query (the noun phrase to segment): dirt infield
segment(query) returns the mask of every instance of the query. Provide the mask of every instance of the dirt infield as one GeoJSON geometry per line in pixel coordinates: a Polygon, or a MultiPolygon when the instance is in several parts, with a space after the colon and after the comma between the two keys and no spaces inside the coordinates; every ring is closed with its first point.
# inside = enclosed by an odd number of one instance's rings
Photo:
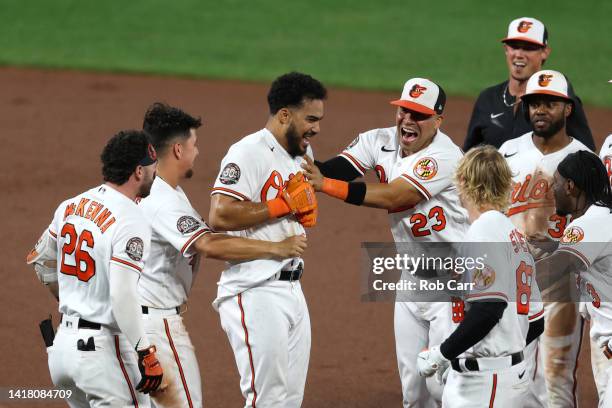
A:
{"type": "MultiPolygon", "coordinates": [[[[266,85],[166,78],[0,68],[0,121],[2,146],[0,179],[2,226],[0,230],[2,258],[8,262],[2,269],[4,285],[1,317],[0,348],[2,375],[0,387],[48,388],[52,386],[45,354],[37,323],[51,312],[57,321],[57,305],[24,262],[25,255],[49,222],[53,211],[60,201],[101,182],[99,154],[106,140],[119,129],[140,127],[145,108],[153,101],[160,100],[175,104],[203,117],[204,125],[199,134],[200,157],[194,178],[183,186],[195,207],[207,219],[210,190],[221,159],[229,146],[239,138],[262,127],[267,119],[266,85]]],[[[401,395],[394,350],[392,304],[363,303],[360,299],[360,244],[364,241],[391,241],[386,213],[382,211],[348,206],[322,196],[319,225],[310,233],[303,284],[311,314],[313,343],[304,407],[400,407],[401,395]]],[[[204,398],[207,407],[237,407],[242,403],[236,366],[226,337],[220,327],[217,313],[211,308],[222,263],[205,260],[191,297],[186,322],[196,349],[203,378],[204,398]]],[[[352,140],[358,131],[393,125],[394,109],[387,104],[397,93],[357,92],[331,89],[321,133],[312,142],[318,158],[326,158],[338,152],[352,140]]],[[[462,142],[472,104],[470,100],[450,99],[443,130],[462,142]]],[[[581,357],[579,381],[584,400],[583,407],[593,407],[595,393],[590,375],[590,360],[586,348],[581,357]]],[[[587,113],[598,147],[609,132],[611,111],[586,108],[587,113]]]]}

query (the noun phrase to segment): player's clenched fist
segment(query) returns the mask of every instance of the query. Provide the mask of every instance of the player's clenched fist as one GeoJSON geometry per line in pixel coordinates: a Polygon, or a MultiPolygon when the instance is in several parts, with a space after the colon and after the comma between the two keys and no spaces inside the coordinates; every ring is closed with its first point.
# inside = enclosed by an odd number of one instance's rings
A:
{"type": "Polygon", "coordinates": [[[152,346],[146,349],[137,351],[138,355],[138,365],[142,378],[136,388],[137,390],[146,394],[156,390],[160,386],[163,375],[163,370],[155,354],[156,350],[155,346],[152,346]]]}
{"type": "Polygon", "coordinates": [[[297,236],[292,236],[280,242],[276,243],[276,253],[278,259],[285,259],[290,258],[301,257],[303,253],[307,247],[307,240],[306,236],[302,235],[295,235],[297,236]]]}
{"type": "Polygon", "coordinates": [[[309,213],[317,209],[317,201],[313,187],[306,181],[302,172],[298,172],[292,179],[290,179],[285,189],[282,193],[283,198],[291,210],[292,213],[298,215],[309,213]]]}
{"type": "Polygon", "coordinates": [[[444,357],[440,351],[439,346],[435,346],[423,351],[418,354],[417,363],[417,368],[420,376],[429,377],[433,375],[437,372],[444,373],[449,364],[449,360],[444,357]]]}

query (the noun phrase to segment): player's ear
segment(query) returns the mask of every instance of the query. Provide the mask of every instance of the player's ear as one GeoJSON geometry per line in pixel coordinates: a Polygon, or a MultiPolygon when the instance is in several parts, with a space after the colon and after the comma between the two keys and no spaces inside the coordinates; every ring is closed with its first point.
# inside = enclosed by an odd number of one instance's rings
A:
{"type": "Polygon", "coordinates": [[[442,123],[444,118],[443,115],[437,115],[436,119],[435,120],[435,126],[438,130],[442,123]]]}
{"type": "Polygon", "coordinates": [[[175,158],[178,160],[182,157],[183,151],[182,145],[179,143],[174,143],[172,147],[172,151],[175,158]]]}
{"type": "Polygon", "coordinates": [[[285,108],[278,109],[280,110],[276,113],[277,120],[283,125],[287,125],[289,122],[291,118],[291,113],[289,109],[285,107],[285,108]]]}
{"type": "Polygon", "coordinates": [[[136,180],[139,181],[143,178],[144,178],[144,170],[143,166],[139,165],[135,168],[134,173],[134,175],[136,180]]]}
{"type": "Polygon", "coordinates": [[[566,103],[565,108],[565,116],[566,118],[570,116],[573,110],[573,104],[571,103],[566,103]]]}

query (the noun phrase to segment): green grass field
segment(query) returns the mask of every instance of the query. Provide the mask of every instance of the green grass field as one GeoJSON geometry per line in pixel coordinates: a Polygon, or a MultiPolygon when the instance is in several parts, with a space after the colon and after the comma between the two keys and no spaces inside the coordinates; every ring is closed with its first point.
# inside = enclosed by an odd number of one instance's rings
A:
{"type": "Polygon", "coordinates": [[[426,76],[441,83],[449,94],[475,96],[483,88],[503,80],[507,75],[500,39],[505,35],[508,23],[514,18],[529,15],[543,20],[549,29],[552,54],[546,66],[566,73],[585,103],[612,107],[612,85],[606,82],[612,78],[612,42],[610,32],[611,0],[558,1],[554,3],[519,0],[501,3],[489,1],[465,0],[429,2],[406,0],[366,1],[357,0],[257,1],[218,0],[213,2],[190,0],[146,0],[93,2],[88,0],[1,0],[0,5],[0,64],[11,65],[162,74],[261,81],[267,81],[281,73],[294,69],[310,73],[330,85],[369,89],[400,90],[405,79],[414,76],[426,76]]]}

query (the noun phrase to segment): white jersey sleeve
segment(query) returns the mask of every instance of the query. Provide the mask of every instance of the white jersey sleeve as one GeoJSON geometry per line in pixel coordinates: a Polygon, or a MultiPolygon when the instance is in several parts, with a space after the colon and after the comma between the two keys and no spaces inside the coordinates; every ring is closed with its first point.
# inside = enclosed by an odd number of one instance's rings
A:
{"type": "Polygon", "coordinates": [[[455,169],[458,162],[458,157],[456,153],[452,151],[441,151],[433,155],[416,155],[415,159],[405,161],[401,170],[402,172],[401,177],[415,188],[427,201],[447,188],[452,182],[455,169]]]}
{"type": "Polygon", "coordinates": [[[358,172],[363,175],[369,170],[374,169],[377,163],[377,155],[379,147],[377,145],[377,130],[372,130],[367,132],[359,134],[347,147],[339,156],[344,158],[349,161],[358,172]]]}
{"type": "Polygon", "coordinates": [[[151,228],[144,218],[145,217],[126,217],[117,227],[112,242],[111,257],[110,262],[119,264],[127,267],[136,272],[141,273],[143,269],[145,260],[146,260],[150,251],[151,233],[151,228]]]}
{"type": "Polygon", "coordinates": [[[567,226],[561,239],[557,251],[561,251],[573,254],[582,261],[588,269],[601,254],[610,251],[609,247],[612,244],[605,238],[597,236],[597,232],[602,226],[597,224],[597,217],[593,220],[583,216],[574,220],[567,226]]]}
{"type": "Polygon", "coordinates": [[[465,301],[477,301],[487,299],[496,300],[511,301],[511,297],[509,291],[509,283],[504,266],[508,265],[509,261],[506,252],[500,250],[499,244],[486,241],[488,237],[469,236],[469,240],[473,243],[468,244],[470,249],[468,256],[473,259],[481,259],[483,264],[474,268],[467,270],[465,280],[472,284],[465,296],[465,301]]]}
{"type": "Polygon", "coordinates": [[[258,163],[256,151],[248,151],[245,147],[250,146],[243,144],[237,144],[232,146],[222,161],[221,165],[221,169],[215,182],[211,195],[218,194],[224,194],[242,201],[247,201],[254,200],[260,188],[260,181],[262,177],[258,163]]]}
{"type": "Polygon", "coordinates": [[[171,202],[159,208],[152,222],[152,229],[185,257],[190,257],[194,255],[192,248],[192,244],[202,235],[212,232],[211,228],[207,225],[189,204],[176,199],[171,202]]]}

